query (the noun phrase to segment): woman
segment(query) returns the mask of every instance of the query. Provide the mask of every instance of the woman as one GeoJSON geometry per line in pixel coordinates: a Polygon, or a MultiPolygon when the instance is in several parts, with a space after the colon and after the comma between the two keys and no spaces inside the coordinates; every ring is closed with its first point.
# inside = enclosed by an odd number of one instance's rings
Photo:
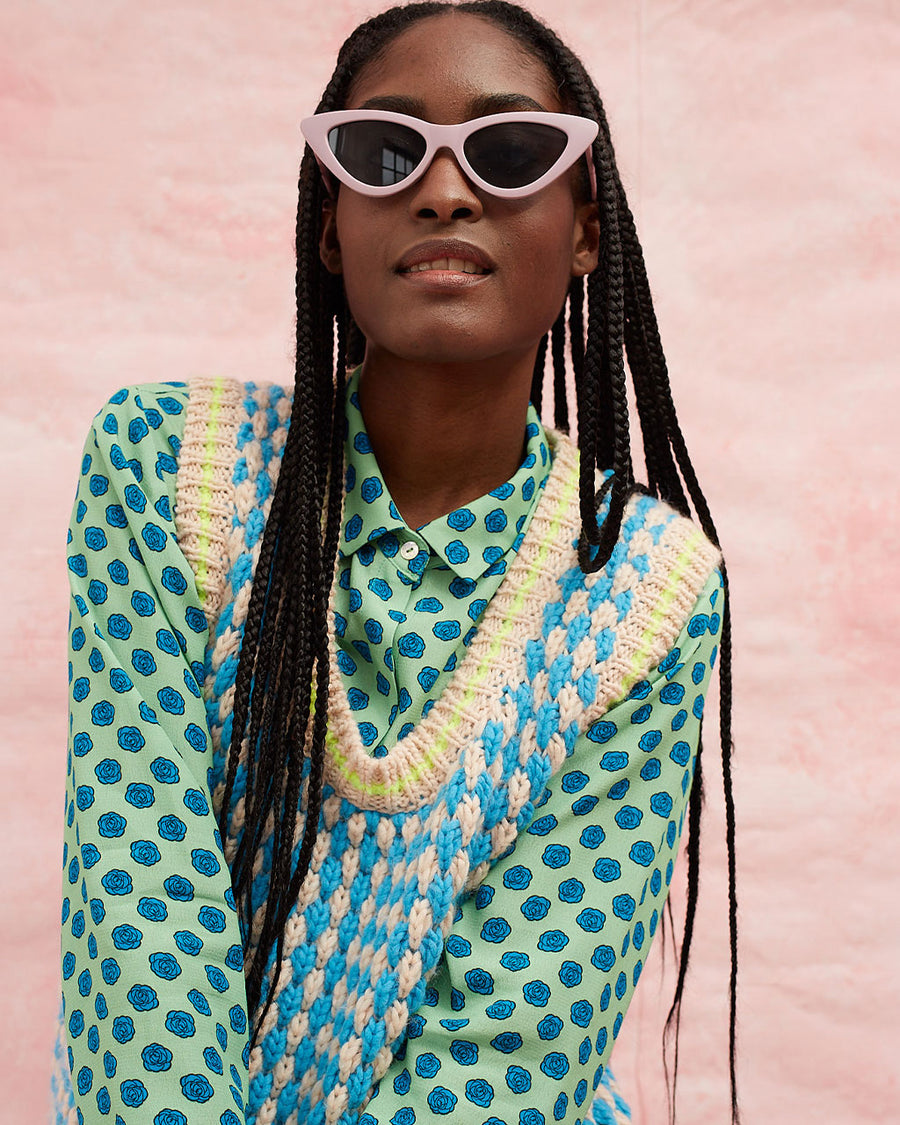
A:
{"type": "Polygon", "coordinates": [[[392,8],[351,35],[315,115],[306,121],[297,228],[296,388],[208,380],[124,388],[99,412],[88,438],[70,534],[72,702],[63,917],[63,1031],[57,1101],[74,1121],[372,1123],[427,1121],[458,1111],[488,1122],[609,1121],[628,1115],[605,1066],[660,917],[690,799],[691,853],[688,925],[673,1014],[680,1000],[696,887],[699,737],[703,698],[720,641],[728,654],[722,567],[711,522],[676,422],[636,234],[617,175],[601,102],[580,64],[550,31],[514,5],[494,1],[392,8]],[[641,420],[649,488],[633,483],[622,348],[626,345],[641,420]],[[567,437],[566,342],[575,374],[580,456],[567,437]],[[539,417],[549,338],[556,430],[539,417]],[[703,530],[689,523],[687,491],[703,530]]]}

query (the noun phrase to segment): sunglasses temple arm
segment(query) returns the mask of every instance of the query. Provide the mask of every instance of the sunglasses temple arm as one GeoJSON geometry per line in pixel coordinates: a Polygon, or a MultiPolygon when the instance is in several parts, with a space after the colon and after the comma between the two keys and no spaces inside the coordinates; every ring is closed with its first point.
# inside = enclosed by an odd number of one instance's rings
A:
{"type": "Polygon", "coordinates": [[[585,151],[585,157],[587,164],[591,189],[591,201],[594,202],[598,200],[598,188],[596,172],[593,160],[592,151],[592,145],[585,151]]]}
{"type": "Polygon", "coordinates": [[[314,153],[315,158],[328,196],[332,199],[336,199],[335,183],[334,179],[329,171],[317,155],[314,153]]]}

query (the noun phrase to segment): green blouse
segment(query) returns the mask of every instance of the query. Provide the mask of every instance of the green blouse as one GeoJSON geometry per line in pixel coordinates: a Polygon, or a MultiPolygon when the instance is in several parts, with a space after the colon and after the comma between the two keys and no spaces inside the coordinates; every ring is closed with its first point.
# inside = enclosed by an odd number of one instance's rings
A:
{"type": "MultiPolygon", "coordinates": [[[[68,561],[72,595],[69,638],[70,707],[62,913],[62,1105],[70,1095],[86,1125],[116,1120],[173,1125],[244,1122],[248,1026],[237,917],[207,782],[213,752],[201,690],[209,635],[197,581],[174,530],[176,475],[188,393],[186,385],[162,383],[121,390],[99,411],[87,437],[68,536],[68,561]]],[[[531,822],[470,898],[460,902],[439,969],[410,1025],[407,1043],[376,1087],[361,1120],[366,1125],[436,1121],[456,1108],[474,1122],[581,1119],[597,1088],[659,921],[681,835],[710,670],[715,662],[721,610],[721,577],[714,573],[667,657],[580,737],[531,822]]],[[[362,687],[378,705],[379,746],[392,736],[391,700],[414,681],[422,688],[410,710],[424,710],[441,681],[423,685],[411,663],[385,694],[362,687]]],[[[366,584],[357,582],[362,632],[348,624],[343,640],[360,640],[382,603],[366,584]]],[[[508,523],[528,518],[524,488],[514,504],[494,496],[469,507],[504,511],[508,523]]],[[[420,627],[429,666],[446,669],[448,641],[420,627]]],[[[385,533],[432,547],[432,525],[417,532],[395,526],[385,533]]],[[[536,461],[526,475],[540,488],[540,433],[527,438],[536,461]]],[[[434,581],[456,581],[444,548],[434,581]]],[[[468,552],[484,556],[487,528],[468,552]]],[[[484,592],[487,570],[470,579],[484,592]]]]}

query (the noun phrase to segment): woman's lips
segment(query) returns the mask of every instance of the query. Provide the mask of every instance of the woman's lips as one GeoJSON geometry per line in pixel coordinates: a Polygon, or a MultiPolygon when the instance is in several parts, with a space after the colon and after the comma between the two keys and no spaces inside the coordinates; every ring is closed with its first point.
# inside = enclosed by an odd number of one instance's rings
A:
{"type": "Polygon", "coordinates": [[[442,291],[468,289],[486,282],[492,275],[488,272],[469,272],[460,268],[445,267],[439,262],[428,263],[425,268],[413,268],[399,272],[399,277],[407,284],[412,285],[419,289],[429,289],[442,291]]]}
{"type": "Polygon", "coordinates": [[[430,261],[417,263],[400,272],[408,273],[438,271],[447,271],[460,272],[472,275],[484,274],[488,272],[485,268],[472,261],[459,258],[443,258],[430,261]]]}
{"type": "Polygon", "coordinates": [[[482,276],[494,270],[494,263],[486,251],[477,246],[459,239],[447,238],[427,240],[412,247],[401,256],[395,267],[397,272],[405,276],[416,273],[443,273],[448,272],[468,276],[482,276]]]}

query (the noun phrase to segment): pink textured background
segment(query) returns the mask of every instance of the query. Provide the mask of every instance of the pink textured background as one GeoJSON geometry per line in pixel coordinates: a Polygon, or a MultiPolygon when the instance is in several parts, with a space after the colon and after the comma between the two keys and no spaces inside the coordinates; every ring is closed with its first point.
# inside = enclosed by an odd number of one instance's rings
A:
{"type": "MultiPolygon", "coordinates": [[[[584,57],[607,101],[622,170],[641,234],[685,431],[725,544],[734,588],[741,943],[740,1071],[746,1123],[879,1123],[897,1120],[900,989],[897,970],[898,924],[897,592],[898,232],[898,6],[890,0],[711,3],[707,0],[539,1],[536,5],[584,57]]],[[[372,7],[356,0],[250,3],[6,0],[0,13],[0,337],[3,341],[2,472],[6,613],[2,639],[2,1022],[3,1121],[42,1121],[56,989],[65,726],[66,528],[85,428],[107,395],[124,383],[209,373],[292,381],[292,228],[300,117],[314,106],[340,40],[372,7]]],[[[727,1119],[726,1027],[727,950],[721,804],[710,728],[706,843],[699,929],[683,1019],[679,1119],[685,1125],[719,1125],[727,1119]]],[[[657,950],[613,1058],[641,1125],[665,1120],[659,1037],[671,966],[660,991],[657,950]]]]}

